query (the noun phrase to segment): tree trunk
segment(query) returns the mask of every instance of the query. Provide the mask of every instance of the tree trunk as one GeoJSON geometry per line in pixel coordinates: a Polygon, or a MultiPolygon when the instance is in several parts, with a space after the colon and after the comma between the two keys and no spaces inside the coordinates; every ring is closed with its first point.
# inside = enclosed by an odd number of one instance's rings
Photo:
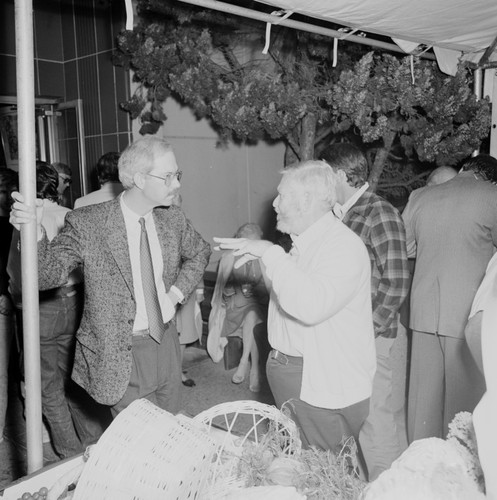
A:
{"type": "Polygon", "coordinates": [[[314,148],[316,133],[317,123],[317,119],[316,115],[310,113],[305,115],[302,121],[301,133],[300,142],[300,160],[305,161],[314,159],[314,148]]]}
{"type": "Polygon", "coordinates": [[[375,156],[374,162],[370,172],[368,181],[370,188],[375,193],[382,173],[395,138],[395,132],[389,132],[383,136],[383,142],[384,146],[378,150],[375,156]]]}

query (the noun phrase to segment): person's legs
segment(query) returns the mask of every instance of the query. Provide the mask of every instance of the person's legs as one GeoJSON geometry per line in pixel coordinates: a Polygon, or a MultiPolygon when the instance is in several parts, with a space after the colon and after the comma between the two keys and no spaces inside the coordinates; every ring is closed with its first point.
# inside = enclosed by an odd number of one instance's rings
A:
{"type": "Polygon", "coordinates": [[[67,358],[74,344],[74,332],[67,334],[66,325],[65,308],[62,303],[63,299],[54,298],[49,300],[45,300],[40,303],[40,340],[41,374],[42,406],[43,414],[47,421],[51,434],[53,446],[60,457],[65,458],[72,456],[80,452],[82,448],[76,433],[67,401],[65,395],[65,381],[69,376],[69,372],[72,362],[67,358]]]}
{"type": "Polygon", "coordinates": [[[433,334],[413,331],[412,338],[411,362],[408,401],[408,432],[409,444],[416,440],[431,437],[443,438],[443,412],[444,390],[444,358],[440,338],[433,334]]]}
{"type": "Polygon", "coordinates": [[[179,410],[181,394],[181,373],[179,341],[175,327],[169,326],[164,335],[160,345],[149,336],[134,336],[132,348],[132,370],[128,386],[121,400],[110,408],[114,417],[137,399],[144,398],[149,400],[161,408],[174,414],[179,410]]]}
{"type": "Polygon", "coordinates": [[[448,337],[441,337],[444,341],[445,365],[445,402],[443,426],[443,437],[446,437],[448,430],[448,425],[453,419],[456,414],[464,411],[472,413],[484,394],[486,389],[485,380],[476,363],[464,339],[448,337]]]}
{"type": "Polygon", "coordinates": [[[287,411],[298,426],[303,447],[307,448],[313,446],[338,453],[342,448],[343,441],[352,436],[358,442],[359,431],[365,420],[369,411],[369,398],[346,408],[333,410],[312,406],[300,399],[300,392],[302,380],[302,358],[287,357],[278,360],[270,353],[267,363],[267,378],[277,407],[287,411]]]}
{"type": "Polygon", "coordinates": [[[254,385],[259,383],[258,372],[258,353],[254,338],[253,330],[256,324],[261,321],[256,311],[254,310],[249,310],[244,317],[242,325],[242,330],[243,350],[239,365],[232,378],[232,382],[236,384],[243,382],[247,373],[250,355],[255,351],[256,360],[252,359],[252,367],[251,372],[254,385]]]}
{"type": "Polygon", "coordinates": [[[3,434],[8,402],[8,372],[10,352],[11,343],[14,329],[13,314],[4,314],[0,313],[0,442],[3,441],[3,434]]]}
{"type": "Polygon", "coordinates": [[[399,437],[400,432],[393,405],[393,371],[391,353],[396,339],[378,337],[375,342],[376,346],[377,369],[373,381],[373,390],[370,405],[369,414],[362,428],[359,436],[361,447],[368,468],[369,481],[376,479],[380,473],[389,468],[394,460],[398,458],[404,450],[399,437]]]}
{"type": "Polygon", "coordinates": [[[181,361],[180,346],[177,332],[175,326],[171,324],[168,328],[160,345],[157,349],[157,371],[159,375],[156,391],[156,404],[161,408],[171,413],[175,414],[180,410],[181,394],[181,361]]]}

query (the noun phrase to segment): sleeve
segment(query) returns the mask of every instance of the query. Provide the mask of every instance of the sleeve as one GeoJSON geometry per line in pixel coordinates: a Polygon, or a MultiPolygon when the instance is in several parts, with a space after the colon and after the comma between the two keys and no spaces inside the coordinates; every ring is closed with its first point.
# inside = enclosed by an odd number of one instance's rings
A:
{"type": "Polygon", "coordinates": [[[410,277],[406,246],[406,236],[404,224],[400,215],[393,207],[382,206],[381,210],[377,210],[371,219],[371,226],[370,230],[371,246],[379,276],[373,276],[372,282],[373,312],[373,317],[376,335],[382,335],[390,326],[408,293],[410,277]]]}
{"type": "Polygon", "coordinates": [[[357,292],[358,288],[365,280],[369,283],[370,277],[370,265],[366,250],[361,242],[357,241],[352,247],[346,244],[334,245],[332,250],[329,243],[321,245],[319,252],[315,252],[312,261],[303,266],[297,262],[279,246],[275,245],[267,250],[262,257],[268,276],[272,284],[272,296],[276,297],[278,304],[288,315],[309,326],[316,325],[330,318],[347,305],[357,292]]]}
{"type": "Polygon", "coordinates": [[[64,226],[58,235],[50,242],[45,232],[43,237],[38,243],[38,266],[39,286],[40,290],[44,290],[64,286],[67,282],[69,274],[83,262],[81,243],[86,237],[78,228],[77,218],[72,211],[66,214],[64,226]]]}
{"type": "Polygon", "coordinates": [[[186,300],[196,288],[203,278],[204,271],[208,264],[211,253],[211,249],[209,245],[194,228],[190,221],[183,215],[181,225],[181,245],[180,249],[182,262],[181,268],[173,285],[182,293],[186,300]]]}
{"type": "Polygon", "coordinates": [[[413,225],[413,206],[412,193],[403,211],[402,216],[404,222],[406,235],[406,244],[407,254],[408,258],[415,258],[417,249],[416,242],[413,225]]]}

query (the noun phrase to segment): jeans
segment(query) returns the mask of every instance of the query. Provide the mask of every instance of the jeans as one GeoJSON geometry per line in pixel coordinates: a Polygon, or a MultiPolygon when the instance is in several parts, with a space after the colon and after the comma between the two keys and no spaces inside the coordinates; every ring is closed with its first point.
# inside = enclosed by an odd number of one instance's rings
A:
{"type": "Polygon", "coordinates": [[[40,300],[40,345],[41,369],[42,411],[50,430],[53,445],[57,454],[62,458],[70,457],[82,451],[82,447],[75,429],[69,403],[66,397],[66,389],[69,395],[72,383],[70,379],[74,354],[75,335],[80,319],[82,309],[80,294],[77,293],[70,297],[56,296],[46,299],[40,300]]]}

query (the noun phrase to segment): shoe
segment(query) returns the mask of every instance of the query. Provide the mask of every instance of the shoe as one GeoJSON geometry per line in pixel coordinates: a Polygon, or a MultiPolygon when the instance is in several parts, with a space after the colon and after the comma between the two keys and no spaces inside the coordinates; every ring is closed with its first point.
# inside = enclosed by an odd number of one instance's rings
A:
{"type": "Polygon", "coordinates": [[[46,425],[43,421],[42,423],[42,443],[44,444],[49,443],[51,442],[51,438],[46,425]]]}
{"type": "Polygon", "coordinates": [[[192,387],[196,385],[193,379],[187,378],[189,379],[182,380],[182,384],[187,387],[192,387]]]}
{"type": "Polygon", "coordinates": [[[249,390],[252,392],[257,393],[261,391],[261,387],[260,382],[259,375],[256,371],[252,371],[250,372],[249,385],[249,390]]]}
{"type": "Polygon", "coordinates": [[[248,361],[244,361],[246,362],[240,362],[240,363],[236,371],[232,377],[232,383],[237,384],[237,385],[242,383],[245,379],[245,374],[247,370],[248,361]]]}

